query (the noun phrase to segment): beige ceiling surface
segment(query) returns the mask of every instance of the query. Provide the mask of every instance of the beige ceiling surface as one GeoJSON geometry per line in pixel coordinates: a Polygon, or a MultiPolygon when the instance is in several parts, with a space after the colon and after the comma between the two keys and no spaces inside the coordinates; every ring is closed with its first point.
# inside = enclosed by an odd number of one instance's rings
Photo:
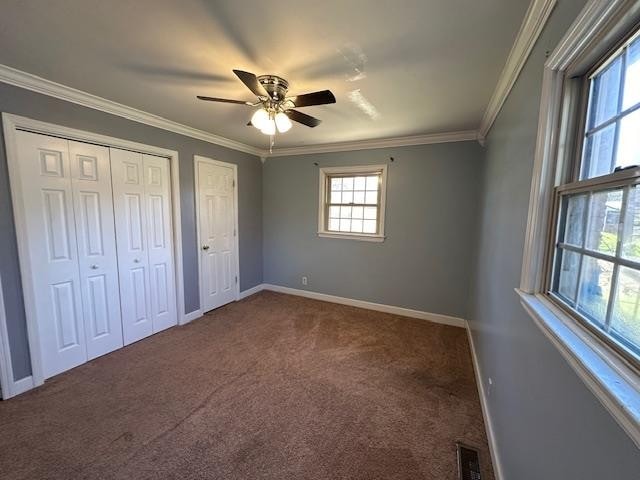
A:
{"type": "Polygon", "coordinates": [[[215,134],[261,148],[267,147],[267,138],[246,124],[253,109],[238,105],[205,103],[195,99],[196,94],[252,101],[256,99],[233,74],[231,69],[242,69],[259,74],[277,74],[289,80],[292,94],[331,89],[337,97],[336,105],[309,107],[300,110],[324,120],[321,125],[313,129],[297,124],[287,133],[278,137],[276,146],[285,147],[477,129],[526,11],[529,0],[341,0],[312,1],[112,0],[68,0],[62,1],[4,0],[0,8],[0,63],[215,134]]]}

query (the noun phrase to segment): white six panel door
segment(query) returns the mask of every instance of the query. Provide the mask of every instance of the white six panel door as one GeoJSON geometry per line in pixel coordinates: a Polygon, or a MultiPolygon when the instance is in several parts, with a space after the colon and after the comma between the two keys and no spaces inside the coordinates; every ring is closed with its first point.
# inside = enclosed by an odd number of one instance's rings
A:
{"type": "Polygon", "coordinates": [[[111,160],[114,207],[116,222],[116,236],[120,285],[120,296],[124,343],[128,345],[153,333],[149,279],[149,265],[147,247],[147,221],[145,204],[143,155],[139,153],[111,148],[110,152],[111,160]]]}
{"type": "Polygon", "coordinates": [[[21,196],[26,215],[24,219],[28,241],[29,260],[31,267],[31,280],[34,296],[34,308],[37,319],[43,374],[47,378],[86,362],[87,357],[84,326],[81,288],[75,228],[71,172],[67,140],[24,132],[17,132],[17,143],[21,196]]]}
{"type": "Polygon", "coordinates": [[[236,264],[234,221],[235,217],[234,192],[234,173],[232,168],[220,166],[200,159],[197,163],[198,179],[198,216],[200,241],[201,269],[202,308],[204,312],[214,309],[235,300],[236,264]]]}
{"type": "Polygon", "coordinates": [[[91,144],[69,141],[70,167],[72,175],[73,195],[81,287],[83,304],[86,345],[88,359],[92,359],[122,347],[123,343],[122,327],[120,311],[120,299],[111,179],[111,172],[108,148],[91,144]]]}
{"type": "Polygon", "coordinates": [[[17,153],[18,200],[22,205],[29,282],[26,292],[33,307],[40,345],[31,347],[40,349],[44,379],[50,377],[159,331],[177,324],[177,316],[171,217],[171,189],[169,159],[20,131],[16,133],[17,153]]]}
{"type": "Polygon", "coordinates": [[[153,328],[154,333],[176,325],[177,321],[177,314],[175,294],[171,218],[170,181],[169,159],[148,155],[143,155],[144,180],[147,226],[147,241],[149,264],[150,303],[153,328]]]}

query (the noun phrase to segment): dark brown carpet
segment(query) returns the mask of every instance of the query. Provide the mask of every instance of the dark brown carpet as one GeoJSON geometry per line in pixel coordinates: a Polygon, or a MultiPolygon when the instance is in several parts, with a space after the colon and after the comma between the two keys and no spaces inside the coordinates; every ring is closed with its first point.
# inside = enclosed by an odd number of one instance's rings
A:
{"type": "Polygon", "coordinates": [[[485,480],[493,478],[465,330],[428,322],[264,291],[235,304],[228,305],[184,327],[176,327],[48,380],[43,387],[0,404],[0,477],[6,479],[456,479],[455,440],[480,447],[485,480]]]}

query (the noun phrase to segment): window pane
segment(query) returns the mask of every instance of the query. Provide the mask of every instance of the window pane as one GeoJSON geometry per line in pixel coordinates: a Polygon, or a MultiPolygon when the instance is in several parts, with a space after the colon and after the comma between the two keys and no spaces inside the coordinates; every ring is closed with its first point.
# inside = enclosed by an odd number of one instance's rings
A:
{"type": "Polygon", "coordinates": [[[340,177],[336,178],[331,178],[331,190],[341,190],[342,186],[342,178],[338,178],[340,177]]]}
{"type": "Polygon", "coordinates": [[[348,232],[350,231],[351,221],[350,219],[341,219],[340,222],[340,231],[343,232],[348,232]]]}
{"type": "Polygon", "coordinates": [[[345,190],[353,190],[354,178],[352,177],[344,177],[342,180],[342,189],[345,190]]]}
{"type": "Polygon", "coordinates": [[[625,167],[633,165],[640,165],[640,110],[636,111],[622,118],[620,128],[616,159],[616,167],[625,167]]]}
{"type": "Polygon", "coordinates": [[[617,245],[618,231],[622,201],[622,190],[611,190],[607,191],[593,193],[589,213],[588,229],[585,248],[592,250],[611,255],[615,255],[617,245]]]}
{"type": "Polygon", "coordinates": [[[605,319],[609,296],[613,269],[613,263],[587,256],[586,255],[583,259],[582,271],[580,282],[578,304],[578,310],[582,312],[596,323],[602,325],[605,319]]]}
{"type": "Polygon", "coordinates": [[[353,219],[351,223],[351,231],[355,233],[362,233],[363,231],[363,221],[361,220],[357,220],[353,219]]]}
{"type": "Polygon", "coordinates": [[[627,51],[626,68],[623,101],[623,110],[625,110],[640,102],[640,39],[637,39],[629,46],[627,51]]]}
{"type": "Polygon", "coordinates": [[[329,208],[329,217],[332,218],[339,218],[340,214],[340,207],[334,206],[333,206],[329,208]]]}
{"type": "Polygon", "coordinates": [[[630,346],[637,351],[640,350],[640,272],[626,267],[619,267],[618,280],[617,289],[613,309],[610,328],[611,332],[618,335],[631,344],[630,346]]]}
{"type": "Polygon", "coordinates": [[[353,203],[353,192],[351,191],[343,191],[342,196],[342,203],[348,204],[349,203],[353,203]]]}
{"type": "Polygon", "coordinates": [[[328,229],[332,231],[339,231],[339,227],[340,223],[339,219],[330,219],[328,229]]]}
{"type": "Polygon", "coordinates": [[[585,149],[583,157],[583,168],[582,179],[590,178],[611,173],[612,167],[611,168],[615,137],[616,125],[615,123],[587,137],[585,144],[585,149]]]}
{"type": "Polygon", "coordinates": [[[582,247],[583,243],[585,223],[585,210],[587,202],[587,195],[576,195],[565,200],[566,204],[566,217],[564,238],[560,241],[573,245],[582,247]]]}
{"type": "Polygon", "coordinates": [[[378,193],[374,191],[368,191],[366,192],[365,203],[368,204],[376,204],[378,200],[378,193]]]}
{"type": "Polygon", "coordinates": [[[364,208],[362,207],[353,207],[352,210],[352,216],[353,218],[362,219],[364,214],[364,208]]]}
{"type": "Polygon", "coordinates": [[[376,220],[377,216],[377,209],[374,207],[364,207],[364,219],[369,219],[376,220]]]}
{"type": "Polygon", "coordinates": [[[376,233],[377,226],[377,222],[374,220],[364,220],[363,228],[363,232],[366,233],[376,233]]]}
{"type": "Polygon", "coordinates": [[[361,204],[365,203],[365,192],[363,191],[355,191],[353,197],[353,203],[357,204],[361,204]]]}
{"type": "Polygon", "coordinates": [[[621,256],[627,259],[640,262],[640,187],[634,187],[630,189],[628,196],[627,207],[624,225],[624,230],[621,256]]]}
{"type": "Polygon", "coordinates": [[[378,190],[379,176],[370,176],[366,178],[366,190],[378,190]]]}
{"type": "Polygon", "coordinates": [[[592,81],[592,86],[589,110],[589,117],[588,130],[596,127],[617,114],[622,60],[620,55],[603,71],[596,76],[592,81]]]}
{"type": "Polygon", "coordinates": [[[351,218],[352,207],[346,207],[342,206],[344,207],[340,207],[340,218],[344,219],[347,218],[351,218]]]}
{"type": "Polygon", "coordinates": [[[579,269],[581,255],[575,252],[567,250],[559,250],[557,255],[561,255],[560,270],[559,274],[557,292],[572,302],[575,302],[576,298],[579,269]]]}
{"type": "Polygon", "coordinates": [[[354,182],[354,190],[364,190],[366,189],[365,184],[366,186],[366,178],[364,177],[355,177],[354,182]]]}

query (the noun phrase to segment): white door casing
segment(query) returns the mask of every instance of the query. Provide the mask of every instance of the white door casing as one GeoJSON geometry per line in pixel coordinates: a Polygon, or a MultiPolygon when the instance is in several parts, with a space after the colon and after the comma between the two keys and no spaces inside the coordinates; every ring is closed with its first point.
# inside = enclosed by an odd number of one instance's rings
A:
{"type": "Polygon", "coordinates": [[[145,202],[146,208],[147,230],[147,248],[148,254],[151,316],[154,333],[176,325],[177,317],[172,250],[171,199],[169,159],[150,155],[143,155],[145,202]]]}
{"type": "Polygon", "coordinates": [[[205,312],[219,307],[237,299],[238,294],[237,275],[237,232],[236,223],[235,166],[214,161],[196,156],[197,212],[200,260],[201,310],[205,312]]]}
{"type": "Polygon", "coordinates": [[[36,270],[31,277],[33,291],[37,293],[34,297],[34,308],[38,321],[37,325],[43,377],[47,378],[86,362],[87,357],[84,326],[81,288],[74,216],[72,185],[68,140],[19,131],[16,135],[16,144],[23,205],[25,212],[29,212],[23,220],[27,235],[29,260],[36,270]]]}
{"type": "Polygon", "coordinates": [[[110,148],[114,207],[116,222],[116,238],[118,253],[118,263],[120,286],[120,296],[124,343],[126,345],[153,334],[149,277],[149,261],[147,249],[147,212],[145,206],[143,155],[135,152],[110,148]]]}
{"type": "Polygon", "coordinates": [[[69,157],[73,191],[73,197],[84,320],[87,355],[89,360],[122,347],[123,344],[118,273],[109,149],[105,147],[73,141],[69,141],[69,157]]]}

